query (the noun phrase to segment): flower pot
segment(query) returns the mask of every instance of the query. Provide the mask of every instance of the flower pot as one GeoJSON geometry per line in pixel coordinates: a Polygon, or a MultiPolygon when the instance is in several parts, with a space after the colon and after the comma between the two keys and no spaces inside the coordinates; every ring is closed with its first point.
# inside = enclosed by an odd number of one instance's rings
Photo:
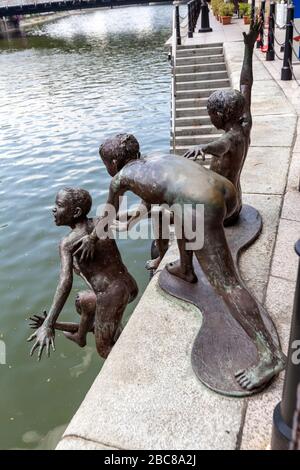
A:
{"type": "Polygon", "coordinates": [[[231,23],[231,16],[221,16],[221,21],[223,25],[227,25],[231,23]]]}
{"type": "Polygon", "coordinates": [[[243,18],[244,24],[247,25],[251,23],[251,17],[249,16],[245,16],[244,14],[243,18]]]}

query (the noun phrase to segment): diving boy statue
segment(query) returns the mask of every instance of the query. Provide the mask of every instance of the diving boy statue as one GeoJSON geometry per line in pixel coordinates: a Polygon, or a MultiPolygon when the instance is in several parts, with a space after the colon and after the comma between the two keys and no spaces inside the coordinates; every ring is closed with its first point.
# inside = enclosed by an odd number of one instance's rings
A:
{"type": "Polygon", "coordinates": [[[92,205],[92,200],[90,195],[86,190],[77,188],[65,188],[56,195],[56,202],[53,212],[55,222],[57,226],[69,226],[72,230],[60,243],[59,249],[61,261],[60,277],[56,292],[49,313],[43,317],[39,315],[31,316],[32,326],[36,330],[27,341],[36,340],[31,350],[31,356],[37,348],[39,360],[45,348],[49,357],[51,345],[54,351],[54,342],[55,330],[62,330],[66,337],[82,347],[86,346],[86,337],[88,332],[94,332],[97,351],[101,357],[106,358],[114,345],[120,333],[122,316],[127,305],[136,298],[138,291],[137,284],[123,263],[114,238],[106,236],[95,244],[94,259],[87,261],[76,253],[76,245],[82,237],[91,233],[97,224],[97,219],[87,218],[92,205]],[[76,300],[76,309],[81,316],[80,323],[63,323],[56,321],[71,291],[73,279],[73,271],[85,281],[89,289],[78,294],[76,300]]]}

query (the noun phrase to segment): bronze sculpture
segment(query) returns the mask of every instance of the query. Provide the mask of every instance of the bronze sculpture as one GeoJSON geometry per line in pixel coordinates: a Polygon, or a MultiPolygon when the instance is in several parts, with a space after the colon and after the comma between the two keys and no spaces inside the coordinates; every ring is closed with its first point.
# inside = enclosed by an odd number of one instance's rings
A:
{"type": "Polygon", "coordinates": [[[100,356],[106,358],[113,346],[119,335],[122,316],[126,306],[136,298],[138,291],[137,284],[124,265],[114,239],[110,237],[104,237],[95,244],[94,259],[87,262],[76,253],[76,245],[81,238],[94,230],[97,220],[87,217],[92,205],[91,195],[83,189],[71,188],[66,188],[58,192],[56,199],[56,204],[53,210],[54,219],[57,226],[69,226],[72,230],[61,242],[59,247],[61,262],[60,279],[49,314],[42,317],[38,315],[31,317],[32,325],[36,330],[27,341],[37,340],[31,350],[31,356],[38,347],[38,359],[40,359],[45,348],[48,356],[50,355],[50,345],[55,350],[54,341],[55,329],[63,331],[66,337],[82,347],[86,345],[86,336],[88,332],[94,332],[97,350],[100,356]],[[76,299],[76,309],[81,316],[80,323],[61,323],[56,321],[71,291],[73,278],[73,270],[85,281],[90,290],[79,293],[76,299]]]}
{"type": "Polygon", "coordinates": [[[244,57],[240,80],[240,91],[234,90],[218,90],[211,94],[208,100],[207,107],[212,124],[218,129],[226,131],[219,139],[204,145],[197,146],[187,152],[184,156],[195,160],[200,155],[204,160],[206,154],[212,155],[212,160],[210,165],[210,169],[222,175],[231,181],[237,190],[238,202],[236,209],[233,214],[225,219],[225,225],[229,225],[235,223],[242,208],[242,197],[240,181],[241,172],[245,161],[250,144],[250,135],[252,127],[251,104],[251,96],[253,81],[253,52],[256,41],[261,25],[260,20],[251,25],[249,34],[243,33],[245,48],[244,57]]]}
{"type": "MultiPolygon", "coordinates": [[[[255,346],[258,353],[258,363],[246,370],[235,371],[236,379],[241,388],[249,391],[260,387],[265,384],[284,367],[284,356],[265,325],[256,302],[241,282],[236,270],[225,236],[223,224],[225,218],[235,214],[239,206],[239,201],[234,185],[224,177],[182,157],[169,155],[158,155],[145,158],[141,157],[137,140],[132,135],[120,135],[106,141],[100,148],[100,154],[109,173],[113,177],[109,190],[106,209],[100,221],[104,228],[111,205],[118,211],[121,196],[127,191],[131,191],[142,199],[142,205],[149,210],[152,204],[173,206],[176,202],[180,205],[191,204],[194,210],[197,204],[204,204],[204,247],[194,253],[207,279],[218,297],[222,298],[236,322],[241,325],[255,346]]],[[[186,239],[177,237],[180,260],[167,266],[168,273],[182,282],[193,284],[198,281],[193,264],[193,251],[186,249],[186,239]]],[[[93,255],[100,232],[97,227],[79,242],[78,249],[86,259],[93,255]]],[[[158,246],[161,256],[165,255],[158,246]]]]}
{"type": "MultiPolygon", "coordinates": [[[[213,332],[206,344],[200,335],[196,338],[193,359],[197,366],[205,364],[206,358],[212,359],[209,370],[204,368],[198,376],[207,385],[215,390],[232,395],[245,395],[260,390],[285,367],[285,358],[280,348],[275,328],[267,314],[248,291],[238,273],[237,260],[240,250],[257,236],[261,221],[253,208],[242,208],[240,175],[250,142],[251,119],[252,59],[253,47],[257,36],[258,24],[253,24],[249,35],[244,35],[245,55],[241,80],[241,92],[217,92],[209,99],[209,109],[212,121],[216,126],[225,130],[225,134],[216,142],[191,150],[185,157],[196,159],[198,155],[210,153],[214,156],[210,171],[185,158],[163,155],[142,158],[137,140],[132,135],[120,134],[104,143],[100,148],[100,155],[112,179],[105,211],[96,223],[85,224],[85,233],[78,234],[72,245],[72,254],[84,268],[88,273],[95,262],[100,243],[108,243],[110,230],[114,224],[109,215],[111,207],[119,211],[120,199],[126,191],[131,191],[143,199],[138,212],[150,213],[151,205],[172,207],[176,204],[183,207],[190,205],[195,226],[197,205],[204,205],[204,246],[197,249],[187,248],[186,226],[183,220],[181,227],[175,226],[180,259],[176,262],[168,264],[160,276],[160,285],[171,294],[183,298],[198,305],[204,316],[202,331],[208,336],[213,332]],[[243,231],[245,227],[244,219],[253,223],[253,230],[243,231]],[[239,347],[241,359],[227,353],[231,351],[239,357],[239,347]],[[232,226],[225,233],[224,224],[232,226]],[[241,363],[241,370],[232,368],[241,363]],[[220,374],[219,380],[213,381],[216,374],[220,374]],[[215,348],[220,343],[221,349],[215,348]]],[[[106,323],[110,325],[109,334],[103,335],[104,325],[98,318],[98,292],[96,296],[95,334],[101,332],[97,346],[98,352],[105,357],[112,346],[120,318],[115,310],[109,310],[109,296],[107,296],[107,312],[102,311],[106,323]]],[[[49,350],[53,337],[53,329],[57,316],[51,309],[50,314],[31,339],[38,338],[33,350],[39,346],[39,358],[45,346],[49,350]]],[[[156,240],[159,256],[150,267],[156,267],[166,252],[167,244],[160,230],[156,240]]],[[[136,293],[131,282],[131,289],[126,289],[126,304],[136,293]]],[[[140,216],[128,214],[125,229],[140,216]]],[[[70,339],[78,340],[79,327],[76,331],[72,330],[70,339]]],[[[109,293],[113,299],[119,295],[117,288],[109,293]]],[[[94,326],[90,320],[84,331],[90,331],[94,326]]],[[[39,317],[35,318],[34,324],[44,321],[39,317]]],[[[121,279],[130,275],[122,273],[121,279]]],[[[123,312],[125,303],[119,308],[123,312]]]]}

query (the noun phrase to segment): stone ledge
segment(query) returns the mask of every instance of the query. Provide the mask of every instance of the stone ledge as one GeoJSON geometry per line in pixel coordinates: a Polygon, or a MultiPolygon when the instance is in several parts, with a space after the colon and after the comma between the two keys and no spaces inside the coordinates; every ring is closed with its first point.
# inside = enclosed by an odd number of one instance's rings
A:
{"type": "MultiPolygon", "coordinates": [[[[157,274],[151,281],[125,329],[84,401],[65,433],[65,437],[72,435],[98,442],[109,442],[111,446],[126,449],[235,449],[242,418],[243,400],[237,400],[220,396],[209,390],[196,379],[191,366],[190,355],[194,338],[201,324],[201,315],[196,307],[176,300],[163,293],[158,286],[157,274]]],[[[163,263],[177,258],[177,250],[171,249],[163,263]]],[[[60,448],[65,447],[62,440],[60,448]]]]}

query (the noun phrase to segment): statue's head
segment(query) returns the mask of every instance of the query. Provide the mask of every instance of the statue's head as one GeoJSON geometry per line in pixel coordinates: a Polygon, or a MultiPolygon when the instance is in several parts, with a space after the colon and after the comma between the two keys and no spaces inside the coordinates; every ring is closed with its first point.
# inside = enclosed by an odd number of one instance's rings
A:
{"type": "Polygon", "coordinates": [[[119,134],[114,137],[108,139],[99,147],[99,153],[106,167],[108,172],[111,176],[115,176],[128,162],[140,158],[140,151],[139,144],[136,138],[131,134],[119,134]]]}
{"type": "Polygon", "coordinates": [[[212,123],[217,129],[225,129],[226,125],[230,123],[234,124],[240,122],[243,115],[244,110],[245,106],[245,100],[243,95],[239,91],[235,90],[218,90],[213,92],[208,99],[207,105],[207,109],[212,123]]]}
{"type": "Polygon", "coordinates": [[[53,213],[56,225],[61,226],[65,225],[68,226],[72,226],[82,219],[86,218],[91,208],[92,204],[92,199],[88,191],[78,188],[72,188],[66,187],[58,192],[56,197],[55,206],[53,209],[53,213]]]}

